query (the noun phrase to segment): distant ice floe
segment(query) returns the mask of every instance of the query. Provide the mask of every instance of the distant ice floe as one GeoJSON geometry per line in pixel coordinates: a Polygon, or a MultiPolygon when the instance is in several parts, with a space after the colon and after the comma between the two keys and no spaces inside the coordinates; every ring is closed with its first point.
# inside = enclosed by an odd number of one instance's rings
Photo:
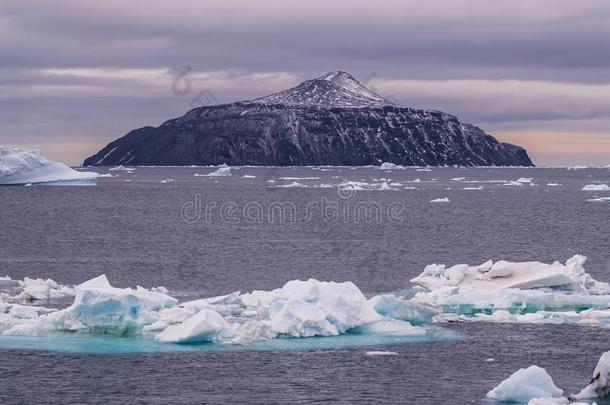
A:
{"type": "Polygon", "coordinates": [[[548,183],[547,186],[555,187],[560,186],[562,185],[558,183],[548,183]]]}
{"type": "Polygon", "coordinates": [[[589,199],[586,201],[595,202],[606,202],[610,203],[610,197],[602,197],[598,198],[589,199]]]}
{"type": "Polygon", "coordinates": [[[25,311],[15,304],[5,304],[0,311],[0,331],[3,336],[55,336],[62,333],[95,334],[122,336],[138,336],[155,339],[160,342],[178,343],[214,342],[228,344],[244,344],[281,337],[297,338],[319,336],[337,336],[347,333],[366,334],[371,333],[395,336],[421,336],[427,334],[423,324],[438,312],[425,304],[412,303],[401,298],[384,296],[367,299],[352,282],[323,282],[311,279],[306,281],[296,280],[290,281],[281,288],[270,291],[255,291],[245,294],[238,292],[227,295],[180,303],[160,289],[153,290],[112,287],[103,274],[71,289],[75,295],[73,304],[61,311],[39,307],[25,311]],[[15,307],[18,317],[12,311],[15,307]]]}
{"type": "Polygon", "coordinates": [[[242,178],[245,178],[252,179],[257,177],[254,175],[246,175],[248,174],[244,175],[243,174],[242,178]]]}
{"type": "Polygon", "coordinates": [[[382,170],[390,170],[401,169],[405,169],[405,167],[400,165],[394,164],[389,162],[385,162],[381,164],[379,168],[382,170]]]}
{"type": "Polygon", "coordinates": [[[135,170],[135,168],[131,168],[123,166],[124,165],[120,165],[109,169],[107,170],[114,171],[126,171],[130,172],[135,170]]]}
{"type": "Polygon", "coordinates": [[[398,354],[397,352],[387,351],[367,351],[365,354],[365,355],[370,356],[398,356],[398,354]]]}
{"type": "Polygon", "coordinates": [[[216,177],[223,177],[230,176],[232,175],[231,171],[231,167],[226,165],[227,164],[222,164],[224,165],[219,166],[217,170],[209,174],[203,176],[216,177]]]}
{"type": "Polygon", "coordinates": [[[559,404],[588,405],[591,400],[599,399],[603,400],[609,398],[610,386],[610,351],[602,354],[594,371],[590,384],[578,393],[564,398],[564,391],[556,386],[552,378],[545,369],[535,365],[520,369],[487,393],[487,398],[504,403],[517,403],[531,405],[555,405],[559,404]],[[585,399],[588,402],[577,402],[585,399]]]}
{"type": "Polygon", "coordinates": [[[35,185],[39,184],[52,185],[95,185],[98,174],[94,172],[80,172],[69,167],[62,163],[50,161],[44,158],[40,151],[30,150],[18,148],[10,149],[0,147],[0,185],[35,185]]]}
{"type": "Polygon", "coordinates": [[[609,186],[606,184],[589,184],[591,185],[587,185],[582,188],[582,191],[610,191],[610,186],[609,186]]]}
{"type": "Polygon", "coordinates": [[[434,199],[429,202],[431,203],[449,203],[450,201],[448,197],[444,197],[442,198],[434,199]]]}
{"type": "Polygon", "coordinates": [[[118,177],[116,176],[115,176],[110,173],[106,173],[104,174],[100,174],[99,173],[98,178],[107,178],[118,177]]]}

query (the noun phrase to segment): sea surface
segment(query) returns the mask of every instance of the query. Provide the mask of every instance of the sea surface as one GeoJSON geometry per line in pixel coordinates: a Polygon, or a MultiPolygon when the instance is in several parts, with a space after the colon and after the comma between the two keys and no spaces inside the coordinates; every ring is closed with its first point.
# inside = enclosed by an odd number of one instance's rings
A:
{"type": "MultiPolygon", "coordinates": [[[[353,281],[367,296],[411,287],[409,280],[420,273],[428,263],[479,264],[488,260],[563,262],[575,254],[587,255],[586,270],[600,281],[610,281],[610,203],[587,200],[610,196],[610,192],[581,191],[586,184],[610,183],[610,169],[520,168],[448,168],[384,170],[377,168],[232,168],[232,177],[207,177],[215,168],[193,167],[185,168],[138,168],[133,171],[94,169],[114,177],[101,177],[95,187],[38,186],[30,187],[0,187],[0,276],[50,278],[62,284],[77,284],[104,273],[115,287],[166,286],[174,297],[185,299],[280,287],[290,279],[353,281]],[[348,187],[338,185],[346,181],[359,182],[348,187]],[[429,202],[446,197],[450,202],[429,202]]],[[[610,349],[610,331],[604,328],[567,325],[535,325],[452,323],[440,325],[460,338],[398,343],[390,346],[372,341],[338,345],[319,343],[266,349],[211,351],[201,350],[98,353],[70,350],[39,350],[44,344],[0,349],[0,404],[44,403],[85,404],[319,403],[481,404],[488,391],[519,368],[535,364],[547,369],[558,386],[571,393],[586,385],[601,353],[610,349]],[[398,356],[366,356],[371,350],[391,350],[398,356]]]]}

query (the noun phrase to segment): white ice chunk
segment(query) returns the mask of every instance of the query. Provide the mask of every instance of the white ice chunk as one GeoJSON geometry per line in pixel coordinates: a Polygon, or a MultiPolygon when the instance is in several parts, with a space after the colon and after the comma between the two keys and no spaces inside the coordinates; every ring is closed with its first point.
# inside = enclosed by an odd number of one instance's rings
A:
{"type": "Polygon", "coordinates": [[[582,399],[601,398],[599,399],[608,398],[610,391],[610,350],[602,354],[594,371],[590,384],[577,394],[570,397],[570,399],[574,399],[578,400],[582,399]]]}
{"type": "Polygon", "coordinates": [[[591,184],[583,187],[582,191],[610,191],[610,186],[609,186],[606,184],[591,184]]]}
{"type": "Polygon", "coordinates": [[[385,351],[367,351],[365,354],[365,355],[370,356],[398,356],[398,354],[397,352],[385,351]]]}
{"type": "Polygon", "coordinates": [[[439,314],[439,310],[427,304],[421,304],[411,300],[407,300],[396,297],[397,296],[386,294],[372,297],[369,301],[373,307],[380,315],[407,321],[414,325],[420,325],[425,323],[433,317],[439,314]]]}
{"type": "Polygon", "coordinates": [[[23,281],[18,281],[19,285],[22,290],[15,298],[25,301],[42,300],[54,298],[69,297],[75,295],[74,288],[60,285],[51,279],[33,279],[25,277],[23,281]]]}
{"type": "Polygon", "coordinates": [[[552,379],[543,368],[534,365],[525,369],[521,369],[514,373],[492,390],[488,392],[487,397],[499,401],[521,403],[525,403],[534,398],[559,398],[564,394],[562,390],[556,387],[552,379]]]}
{"type": "Polygon", "coordinates": [[[400,165],[397,165],[389,162],[385,162],[380,165],[380,169],[383,170],[403,169],[405,169],[405,167],[400,165]]]}
{"type": "Polygon", "coordinates": [[[0,147],[0,185],[45,183],[50,184],[95,184],[98,174],[94,172],[80,172],[69,167],[62,163],[50,161],[44,158],[40,151],[30,150],[18,148],[10,149],[0,147]]]}
{"type": "Polygon", "coordinates": [[[230,325],[221,315],[214,311],[209,309],[203,309],[180,324],[172,325],[168,327],[162,332],[156,336],[156,339],[163,342],[183,343],[202,342],[208,342],[215,341],[222,332],[230,329],[230,325]]]}
{"type": "Polygon", "coordinates": [[[480,292],[491,293],[507,289],[524,289],[547,288],[567,290],[587,294],[610,294],[610,286],[606,283],[597,282],[584,270],[585,256],[575,255],[567,261],[565,265],[558,262],[547,264],[539,262],[517,262],[499,261],[494,264],[488,272],[482,275],[478,268],[465,265],[454,266],[448,269],[441,265],[427,266],[422,273],[410,281],[432,291],[445,287],[459,287],[455,292],[460,294],[480,292]]]}
{"type": "Polygon", "coordinates": [[[217,170],[207,175],[207,176],[216,177],[221,177],[230,176],[232,175],[231,171],[231,167],[230,167],[225,164],[224,164],[220,166],[219,166],[217,170]]]}
{"type": "Polygon", "coordinates": [[[159,310],[175,306],[177,300],[164,294],[152,292],[140,287],[136,289],[127,288],[123,289],[110,286],[106,277],[102,275],[75,287],[76,294],[74,302],[69,308],[39,317],[34,323],[19,325],[4,332],[13,335],[34,335],[51,331],[75,331],[122,335],[140,333],[143,327],[159,320],[159,310]]]}
{"type": "Polygon", "coordinates": [[[434,199],[429,202],[433,203],[449,203],[450,201],[448,197],[444,197],[442,198],[434,199]]]}

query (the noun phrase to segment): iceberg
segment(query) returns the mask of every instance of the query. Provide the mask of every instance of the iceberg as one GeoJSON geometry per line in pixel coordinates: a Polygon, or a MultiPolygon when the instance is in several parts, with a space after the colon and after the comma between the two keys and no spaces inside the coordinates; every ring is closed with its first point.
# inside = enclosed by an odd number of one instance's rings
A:
{"type": "Polygon", "coordinates": [[[430,201],[430,203],[448,203],[450,202],[449,198],[445,197],[444,198],[440,198],[436,199],[430,201]]]}
{"type": "Polygon", "coordinates": [[[44,158],[40,151],[30,150],[18,148],[10,149],[0,147],[0,185],[19,185],[36,184],[59,185],[95,185],[98,174],[94,172],[80,172],[69,167],[62,163],[50,161],[44,158]]]}
{"type": "Polygon", "coordinates": [[[554,383],[552,379],[543,368],[534,365],[525,369],[521,369],[514,373],[507,379],[502,382],[496,387],[487,393],[487,398],[499,401],[505,402],[526,403],[534,398],[538,399],[543,398],[561,398],[563,394],[563,390],[559,389],[554,383]]]}
{"type": "Polygon", "coordinates": [[[589,199],[586,201],[595,202],[610,202],[610,197],[601,197],[599,198],[589,199]]]}
{"type": "MultiPolygon", "coordinates": [[[[485,314],[489,315],[500,310],[508,311],[512,314],[521,314],[542,311],[580,311],[592,309],[610,309],[610,285],[594,280],[583,267],[587,257],[576,255],[563,264],[556,262],[549,264],[538,262],[528,262],[488,261],[478,266],[472,266],[461,264],[449,267],[437,264],[428,265],[421,274],[410,281],[424,288],[414,296],[419,301],[441,306],[444,313],[449,313],[465,315],[485,314]]],[[[480,316],[478,320],[499,321],[501,314],[494,318],[480,316]]],[[[523,322],[523,318],[503,317],[508,321],[513,319],[523,322]]]]}
{"type": "MultiPolygon", "coordinates": [[[[318,336],[361,335],[370,334],[400,337],[425,337],[428,331],[421,326],[438,313],[437,309],[427,304],[387,295],[368,298],[351,282],[329,282],[312,279],[288,281],[283,287],[269,291],[258,291],[242,294],[238,291],[225,295],[180,303],[163,288],[144,289],[118,288],[111,286],[104,274],[72,288],[75,295],[73,304],[63,310],[20,310],[15,307],[20,316],[10,314],[11,304],[4,303],[0,318],[0,330],[4,336],[49,336],[69,332],[83,334],[99,334],[119,336],[137,336],[153,338],[159,342],[183,343],[212,342],[223,344],[243,344],[278,338],[301,338],[318,336]]],[[[49,296],[47,281],[39,280],[27,284],[47,288],[42,295],[49,296]]]]}
{"type": "Polygon", "coordinates": [[[398,354],[397,352],[387,351],[368,351],[364,354],[367,356],[398,356],[398,354]]]}
{"type": "Polygon", "coordinates": [[[207,176],[216,177],[223,177],[230,176],[232,175],[231,171],[231,167],[230,167],[225,164],[224,164],[220,166],[219,166],[217,170],[207,175],[207,176]]]}
{"type": "Polygon", "coordinates": [[[65,297],[70,297],[75,295],[74,289],[70,287],[60,285],[53,280],[49,279],[33,279],[25,277],[23,281],[18,282],[22,291],[15,298],[25,301],[41,300],[65,297]]]}
{"type": "Polygon", "coordinates": [[[602,354],[594,371],[590,384],[578,393],[578,394],[570,396],[569,399],[574,400],[589,399],[598,398],[603,399],[608,397],[610,393],[610,350],[602,354]]]}
{"type": "Polygon", "coordinates": [[[111,171],[132,171],[136,169],[134,168],[129,168],[122,165],[121,165],[108,169],[111,171]]]}
{"type": "Polygon", "coordinates": [[[583,187],[582,191],[610,191],[610,186],[609,186],[606,184],[591,184],[583,187]]]}
{"type": "Polygon", "coordinates": [[[384,162],[380,165],[380,169],[383,170],[403,169],[405,169],[405,167],[400,165],[398,165],[388,162],[384,162]]]}
{"type": "Polygon", "coordinates": [[[31,323],[18,324],[2,333],[9,335],[38,335],[56,331],[97,333],[119,335],[128,335],[140,333],[143,327],[151,324],[159,319],[159,311],[164,308],[170,308],[176,305],[177,300],[167,295],[150,291],[140,287],[134,290],[130,288],[123,289],[112,287],[104,274],[75,287],[75,299],[73,304],[68,308],[39,317],[31,323]]]}

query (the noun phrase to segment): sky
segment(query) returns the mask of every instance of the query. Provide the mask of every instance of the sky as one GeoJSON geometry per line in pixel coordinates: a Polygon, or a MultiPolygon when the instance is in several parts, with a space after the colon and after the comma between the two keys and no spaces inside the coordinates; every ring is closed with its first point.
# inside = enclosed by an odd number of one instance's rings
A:
{"type": "Polygon", "coordinates": [[[525,146],[536,165],[610,165],[610,3],[606,0],[571,1],[411,0],[360,1],[224,0],[110,0],[98,1],[66,0],[1,0],[0,5],[0,146],[41,149],[48,158],[75,165],[132,129],[148,125],[156,126],[197,106],[256,98],[278,91],[333,70],[345,70],[377,92],[405,106],[441,110],[455,115],[462,121],[475,124],[500,140],[525,146]]]}

